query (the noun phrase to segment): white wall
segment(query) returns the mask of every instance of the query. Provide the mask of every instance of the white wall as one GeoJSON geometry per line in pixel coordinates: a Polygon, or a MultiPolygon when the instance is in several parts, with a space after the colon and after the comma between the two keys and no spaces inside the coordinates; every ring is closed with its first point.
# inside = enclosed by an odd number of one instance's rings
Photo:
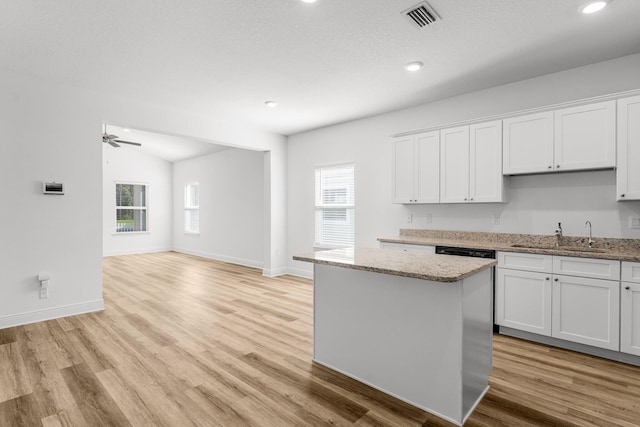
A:
{"type": "Polygon", "coordinates": [[[115,148],[107,144],[103,144],[103,211],[102,215],[103,223],[103,252],[104,256],[138,253],[154,252],[171,250],[173,246],[172,235],[172,223],[173,166],[171,162],[144,153],[137,147],[130,147],[125,145],[115,148]],[[143,183],[148,185],[148,207],[147,211],[149,231],[144,233],[115,233],[115,182],[143,183]]]}
{"type": "Polygon", "coordinates": [[[255,267],[263,268],[264,250],[264,175],[263,168],[264,156],[262,152],[239,149],[230,149],[197,158],[174,163],[173,168],[174,179],[173,184],[173,234],[174,250],[255,267]],[[199,182],[200,200],[200,233],[196,235],[184,233],[184,186],[194,182],[199,182]]]}
{"type": "MultiPolygon", "coordinates": [[[[506,204],[438,205],[405,206],[391,204],[391,159],[390,136],[396,133],[433,127],[531,108],[640,88],[640,54],[638,54],[455,97],[395,112],[337,125],[291,136],[288,142],[288,236],[289,260],[293,254],[312,251],[314,236],[314,168],[318,165],[351,161],[355,163],[356,187],[356,246],[377,247],[377,237],[396,236],[399,228],[419,228],[547,234],[552,233],[558,221],[562,222],[566,235],[583,235],[585,220],[591,220],[595,236],[640,238],[640,230],[631,230],[626,226],[630,214],[640,215],[640,202],[615,203],[615,171],[605,171],[512,177],[509,193],[510,202],[506,204]],[[501,213],[500,225],[492,224],[493,213],[501,213]],[[414,214],[414,223],[406,224],[407,213],[414,214]],[[424,218],[427,213],[432,214],[432,222],[425,225],[424,218]]],[[[309,276],[312,270],[308,263],[289,261],[289,272],[309,276]]]]}
{"type": "MultiPolygon", "coordinates": [[[[233,146],[269,151],[281,157],[286,149],[286,137],[259,131],[243,124],[186,113],[130,99],[64,86],[32,76],[19,75],[3,69],[0,73],[0,177],[4,184],[0,192],[0,224],[4,225],[0,243],[0,328],[99,309],[103,307],[102,290],[103,217],[102,176],[102,122],[110,123],[163,133],[187,136],[233,146]],[[63,181],[67,189],[65,196],[46,196],[41,194],[41,181],[63,181]],[[38,298],[38,273],[51,274],[50,297],[44,300],[38,298]]],[[[281,218],[286,218],[286,195],[276,188],[277,196],[271,202],[270,211],[278,214],[272,218],[277,225],[274,232],[284,231],[281,218]]],[[[271,228],[265,231],[265,251],[286,253],[286,237],[271,236],[271,228]]],[[[285,168],[272,168],[270,172],[284,181],[285,168]]],[[[280,260],[269,258],[269,263],[286,262],[283,255],[280,260]]],[[[264,268],[284,268],[284,264],[272,264],[264,268]]],[[[258,212],[256,221],[261,222],[263,217],[258,212]]]]}

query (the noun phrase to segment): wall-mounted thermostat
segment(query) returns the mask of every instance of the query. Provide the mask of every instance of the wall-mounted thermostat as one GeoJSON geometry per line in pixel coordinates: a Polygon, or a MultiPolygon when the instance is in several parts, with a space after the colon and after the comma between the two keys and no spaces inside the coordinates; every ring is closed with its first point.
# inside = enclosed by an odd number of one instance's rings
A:
{"type": "Polygon", "coordinates": [[[43,194],[47,194],[64,195],[64,184],[62,183],[50,182],[43,182],[43,194]]]}

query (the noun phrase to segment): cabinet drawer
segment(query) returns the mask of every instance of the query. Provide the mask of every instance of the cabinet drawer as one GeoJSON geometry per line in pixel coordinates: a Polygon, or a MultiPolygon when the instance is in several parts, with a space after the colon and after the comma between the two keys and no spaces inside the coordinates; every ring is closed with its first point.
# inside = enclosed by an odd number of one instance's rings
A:
{"type": "Polygon", "coordinates": [[[553,273],[571,276],[576,276],[610,280],[620,280],[620,261],[587,258],[553,256],[553,273]]]}
{"type": "Polygon", "coordinates": [[[431,254],[435,253],[435,246],[420,245],[408,244],[381,242],[379,247],[382,249],[400,251],[414,252],[427,253],[431,253],[431,254]]]}
{"type": "Polygon", "coordinates": [[[624,261],[626,262],[622,262],[621,276],[621,280],[627,282],[640,283],[640,263],[632,262],[628,262],[624,261]]]}
{"type": "Polygon", "coordinates": [[[522,253],[504,252],[498,252],[497,256],[498,258],[498,267],[510,269],[550,273],[552,272],[552,256],[546,255],[522,253]]]}

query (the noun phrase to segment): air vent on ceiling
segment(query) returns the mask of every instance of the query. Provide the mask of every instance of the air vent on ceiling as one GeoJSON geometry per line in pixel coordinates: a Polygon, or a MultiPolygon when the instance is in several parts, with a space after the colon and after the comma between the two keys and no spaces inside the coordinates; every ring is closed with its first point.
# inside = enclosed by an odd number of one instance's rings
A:
{"type": "Polygon", "coordinates": [[[435,11],[428,3],[424,1],[406,10],[402,13],[408,20],[412,25],[418,28],[422,28],[432,24],[441,18],[435,11]]]}

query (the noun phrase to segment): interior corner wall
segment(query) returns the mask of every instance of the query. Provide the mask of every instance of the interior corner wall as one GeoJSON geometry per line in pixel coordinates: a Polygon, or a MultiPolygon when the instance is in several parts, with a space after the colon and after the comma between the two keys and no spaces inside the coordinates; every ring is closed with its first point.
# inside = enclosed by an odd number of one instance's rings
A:
{"type": "Polygon", "coordinates": [[[173,246],[172,237],[172,197],[173,185],[172,181],[173,167],[171,162],[144,153],[137,147],[123,145],[117,148],[102,143],[103,149],[103,210],[102,214],[103,224],[103,252],[105,256],[155,252],[172,250],[173,246]],[[148,231],[139,233],[115,233],[116,208],[115,189],[116,182],[135,183],[146,184],[148,193],[147,219],[148,231]]]}
{"type": "Polygon", "coordinates": [[[215,153],[174,163],[173,168],[173,234],[174,250],[214,259],[260,268],[264,268],[264,210],[263,161],[264,156],[263,152],[240,149],[228,149],[215,153]],[[200,217],[200,234],[184,233],[184,189],[186,185],[195,182],[199,183],[200,217]]]}
{"type": "MultiPolygon", "coordinates": [[[[509,202],[505,204],[466,204],[396,205],[391,203],[391,155],[390,136],[397,133],[442,126],[458,122],[631,90],[640,89],[640,53],[433,102],[402,110],[293,135],[288,138],[287,184],[288,206],[288,260],[294,254],[313,251],[314,233],[314,168],[319,165],[347,162],[354,162],[356,192],[355,245],[365,247],[378,247],[377,237],[397,236],[399,228],[408,228],[548,234],[552,233],[557,223],[562,222],[566,235],[583,235],[585,220],[592,221],[594,236],[640,238],[640,230],[629,229],[628,220],[631,215],[640,217],[640,201],[616,202],[615,172],[611,170],[510,177],[509,202]],[[500,214],[500,224],[493,224],[493,214],[500,214]],[[407,223],[408,214],[412,214],[412,223],[407,223]],[[427,223],[427,214],[432,222],[427,223]]],[[[289,273],[312,277],[312,265],[289,260],[289,273]]]]}
{"type": "MultiPolygon", "coordinates": [[[[265,151],[282,149],[286,137],[254,129],[244,123],[229,121],[221,117],[211,118],[109,93],[97,93],[31,75],[19,74],[1,68],[0,73],[0,125],[3,140],[0,144],[0,177],[5,185],[1,188],[0,221],[4,228],[0,242],[0,328],[103,309],[102,280],[103,229],[102,122],[211,141],[221,144],[265,151]],[[65,196],[42,195],[42,181],[55,181],[65,183],[65,196]],[[49,298],[39,299],[39,273],[50,274],[49,298]]],[[[286,244],[286,236],[275,236],[272,242],[264,243],[269,247],[286,244]]],[[[286,196],[281,195],[278,210],[284,212],[286,196]]],[[[262,224],[262,213],[256,213],[256,222],[262,224]]],[[[275,172],[284,177],[284,169],[275,172]]]]}
{"type": "Polygon", "coordinates": [[[3,229],[0,243],[0,328],[102,309],[104,305],[102,293],[102,180],[100,131],[101,123],[99,109],[80,94],[42,84],[30,78],[0,72],[0,128],[3,132],[0,147],[0,177],[4,184],[1,190],[0,219],[3,229]],[[55,181],[64,184],[65,195],[44,195],[42,189],[42,181],[55,181]],[[48,299],[40,299],[38,274],[49,274],[48,299]]]}

